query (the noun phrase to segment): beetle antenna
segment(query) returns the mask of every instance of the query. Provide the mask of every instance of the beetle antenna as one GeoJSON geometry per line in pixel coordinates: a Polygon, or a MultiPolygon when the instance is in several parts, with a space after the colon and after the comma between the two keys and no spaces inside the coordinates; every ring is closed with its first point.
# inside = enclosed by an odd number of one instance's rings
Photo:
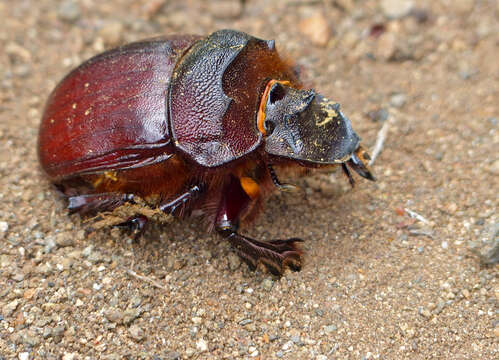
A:
{"type": "Polygon", "coordinates": [[[355,181],[350,171],[345,163],[342,163],[342,169],[344,173],[347,177],[352,188],[355,186],[355,181]]]}
{"type": "Polygon", "coordinates": [[[271,164],[267,164],[268,169],[272,180],[275,186],[281,191],[292,192],[296,192],[299,188],[294,185],[280,182],[274,169],[272,165],[271,164]]]}

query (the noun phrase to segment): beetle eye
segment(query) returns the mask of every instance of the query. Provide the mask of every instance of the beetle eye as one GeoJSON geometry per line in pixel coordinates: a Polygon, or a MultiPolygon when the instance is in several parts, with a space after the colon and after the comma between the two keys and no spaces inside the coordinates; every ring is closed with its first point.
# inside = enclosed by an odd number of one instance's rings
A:
{"type": "Polygon", "coordinates": [[[278,101],[284,98],[286,94],[286,90],[285,89],[280,83],[276,83],[270,90],[269,99],[270,104],[273,104],[278,101]]]}
{"type": "Polygon", "coordinates": [[[268,120],[266,120],[264,124],[265,126],[265,131],[267,136],[268,136],[272,134],[275,128],[275,126],[273,122],[268,120]]]}

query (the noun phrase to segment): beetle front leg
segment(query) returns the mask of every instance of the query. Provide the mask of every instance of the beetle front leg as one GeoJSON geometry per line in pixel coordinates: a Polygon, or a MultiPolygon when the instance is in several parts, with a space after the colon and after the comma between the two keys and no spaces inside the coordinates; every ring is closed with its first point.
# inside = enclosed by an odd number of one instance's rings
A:
{"type": "Polygon", "coordinates": [[[248,265],[252,270],[256,269],[259,262],[263,263],[272,274],[281,276],[286,266],[297,272],[301,267],[301,251],[295,244],[303,240],[296,238],[292,238],[284,240],[276,240],[268,242],[263,242],[241,235],[237,232],[239,225],[239,220],[241,215],[251,202],[251,198],[246,193],[241,185],[240,180],[235,177],[231,176],[231,179],[224,189],[221,203],[218,211],[216,223],[216,230],[229,241],[236,250],[238,254],[248,265]]]}

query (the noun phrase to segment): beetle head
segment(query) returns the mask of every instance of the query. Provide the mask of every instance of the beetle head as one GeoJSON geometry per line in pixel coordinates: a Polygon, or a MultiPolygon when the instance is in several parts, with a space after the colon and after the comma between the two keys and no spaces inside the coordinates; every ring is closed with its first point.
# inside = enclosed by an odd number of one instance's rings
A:
{"type": "Polygon", "coordinates": [[[266,88],[258,116],[258,128],[265,136],[265,149],[267,153],[300,161],[305,163],[320,164],[329,164],[342,163],[348,161],[359,146],[360,138],[352,129],[350,121],[340,110],[340,105],[329,100],[311,90],[301,90],[290,87],[287,82],[271,80],[266,88]]]}

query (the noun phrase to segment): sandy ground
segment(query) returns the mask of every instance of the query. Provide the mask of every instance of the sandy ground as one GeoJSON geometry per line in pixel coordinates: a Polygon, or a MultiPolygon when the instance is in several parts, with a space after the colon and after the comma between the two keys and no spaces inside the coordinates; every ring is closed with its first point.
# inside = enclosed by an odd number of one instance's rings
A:
{"type": "Polygon", "coordinates": [[[242,13],[239,2],[219,1],[110,0],[106,1],[2,0],[0,10],[0,359],[111,359],[126,358],[185,359],[244,358],[277,359],[495,359],[499,358],[498,265],[483,266],[479,257],[498,241],[499,107],[499,2],[494,0],[388,1],[278,1],[248,0],[242,13]],[[164,33],[209,33],[220,28],[236,28],[263,38],[276,40],[278,48],[296,60],[304,76],[316,89],[340,102],[367,146],[372,150],[381,129],[387,137],[373,168],[379,180],[376,184],[361,180],[353,191],[340,173],[318,175],[296,181],[305,191],[300,195],[278,194],[268,200],[266,211],[246,233],[264,239],[298,236],[307,239],[304,269],[299,273],[288,272],[279,280],[261,269],[251,272],[216,234],[206,234],[194,220],[153,226],[139,243],[117,229],[86,233],[87,226],[76,216],[67,216],[64,200],[58,197],[39,169],[35,148],[39,121],[47,95],[62,76],[85,59],[111,46],[164,33]],[[411,210],[423,218],[411,218],[411,210]]]}

